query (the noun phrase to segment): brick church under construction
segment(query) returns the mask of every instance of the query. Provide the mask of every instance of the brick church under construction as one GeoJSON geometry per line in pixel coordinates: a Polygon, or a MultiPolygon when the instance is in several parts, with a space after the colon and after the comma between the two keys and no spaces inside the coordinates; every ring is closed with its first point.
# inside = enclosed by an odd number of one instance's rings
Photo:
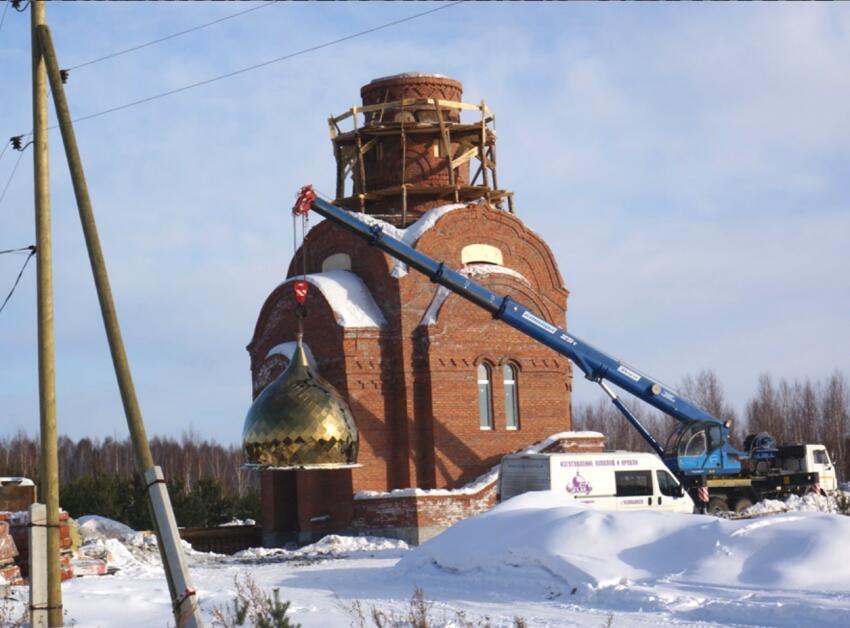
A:
{"type": "MultiPolygon", "coordinates": [[[[360,437],[359,468],[320,471],[262,470],[263,542],[272,546],[291,540],[305,541],[332,532],[367,533],[420,542],[461,518],[487,509],[495,503],[496,475],[490,471],[504,454],[538,444],[538,448],[602,450],[601,436],[562,433],[570,429],[571,366],[567,359],[498,321],[486,313],[326,220],[311,228],[291,262],[286,281],[271,291],[260,311],[249,351],[254,398],[283,371],[292,355],[297,326],[291,282],[305,274],[311,286],[304,332],[304,346],[316,369],[349,403],[360,437]]],[[[337,169],[335,203],[361,215],[426,254],[456,268],[493,291],[510,295],[550,321],[565,328],[568,293],[549,246],[515,215],[512,194],[497,187],[495,117],[484,103],[463,104],[461,83],[439,75],[406,74],[373,80],[360,90],[363,104],[329,120],[337,169]]]]}

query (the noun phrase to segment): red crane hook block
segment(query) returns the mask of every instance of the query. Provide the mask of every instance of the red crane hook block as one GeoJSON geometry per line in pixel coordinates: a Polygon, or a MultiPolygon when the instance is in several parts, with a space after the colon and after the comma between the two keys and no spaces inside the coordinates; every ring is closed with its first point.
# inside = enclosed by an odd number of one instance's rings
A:
{"type": "Polygon", "coordinates": [[[296,302],[300,305],[304,305],[306,301],[308,290],[309,285],[307,281],[298,280],[293,283],[293,290],[296,302]]]}
{"type": "Polygon", "coordinates": [[[294,215],[300,215],[307,216],[312,204],[316,197],[316,195],[311,184],[304,185],[299,192],[294,206],[292,210],[294,215]]]}

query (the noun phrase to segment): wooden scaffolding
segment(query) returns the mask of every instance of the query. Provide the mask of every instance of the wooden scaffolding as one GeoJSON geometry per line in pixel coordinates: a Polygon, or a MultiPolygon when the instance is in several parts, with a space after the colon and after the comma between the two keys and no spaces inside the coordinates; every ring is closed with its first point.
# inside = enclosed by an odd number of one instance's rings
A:
{"type": "Polygon", "coordinates": [[[513,193],[499,188],[497,176],[495,117],[482,99],[480,105],[432,98],[406,98],[401,100],[353,107],[338,116],[331,116],[328,121],[337,166],[335,203],[354,211],[366,211],[368,202],[400,198],[402,223],[407,224],[408,198],[425,197],[463,203],[483,198],[501,210],[507,200],[508,211],[513,212],[513,193]],[[407,138],[426,139],[431,135],[440,147],[439,152],[448,175],[448,185],[425,185],[407,180],[407,138]],[[372,150],[379,150],[381,139],[389,136],[397,136],[401,147],[400,185],[367,190],[367,174],[364,156],[372,150]],[[458,169],[470,162],[470,173],[474,172],[467,183],[459,181],[458,169]],[[473,122],[462,122],[462,113],[476,111],[480,116],[473,122]],[[351,120],[351,128],[345,131],[339,124],[351,120]],[[449,120],[450,114],[455,111],[457,121],[449,120]],[[351,180],[350,193],[346,188],[351,180]]]}

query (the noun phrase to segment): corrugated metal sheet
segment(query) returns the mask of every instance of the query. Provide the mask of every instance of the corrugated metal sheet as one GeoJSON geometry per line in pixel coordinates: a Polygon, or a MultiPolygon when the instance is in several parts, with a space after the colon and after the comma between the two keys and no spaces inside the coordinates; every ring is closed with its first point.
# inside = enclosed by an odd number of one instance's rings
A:
{"type": "Polygon", "coordinates": [[[523,493],[531,491],[549,490],[551,487],[550,462],[548,457],[504,457],[501,463],[500,474],[500,495],[502,501],[523,493]]]}

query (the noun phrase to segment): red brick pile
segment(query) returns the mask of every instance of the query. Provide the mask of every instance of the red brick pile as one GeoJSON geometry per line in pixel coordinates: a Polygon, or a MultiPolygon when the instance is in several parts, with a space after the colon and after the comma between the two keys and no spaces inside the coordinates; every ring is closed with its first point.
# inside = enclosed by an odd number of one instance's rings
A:
{"type": "Polygon", "coordinates": [[[23,584],[20,570],[15,560],[18,555],[18,551],[14,540],[10,532],[10,528],[7,518],[10,513],[1,512],[0,515],[0,577],[8,583],[14,585],[23,584]]]}
{"type": "MultiPolygon", "coordinates": [[[[0,525],[0,564],[3,565],[2,537],[3,525],[6,527],[8,539],[15,551],[12,567],[17,571],[17,581],[12,584],[23,584],[28,576],[29,562],[29,513],[25,512],[7,513],[0,513],[0,517],[3,521],[0,525]]],[[[72,541],[69,523],[70,519],[67,512],[60,512],[60,555],[61,577],[63,581],[73,578],[73,570],[71,565],[72,553],[72,541]]],[[[6,580],[12,580],[8,576],[6,580]]],[[[0,570],[4,568],[0,566],[0,570]]]]}

